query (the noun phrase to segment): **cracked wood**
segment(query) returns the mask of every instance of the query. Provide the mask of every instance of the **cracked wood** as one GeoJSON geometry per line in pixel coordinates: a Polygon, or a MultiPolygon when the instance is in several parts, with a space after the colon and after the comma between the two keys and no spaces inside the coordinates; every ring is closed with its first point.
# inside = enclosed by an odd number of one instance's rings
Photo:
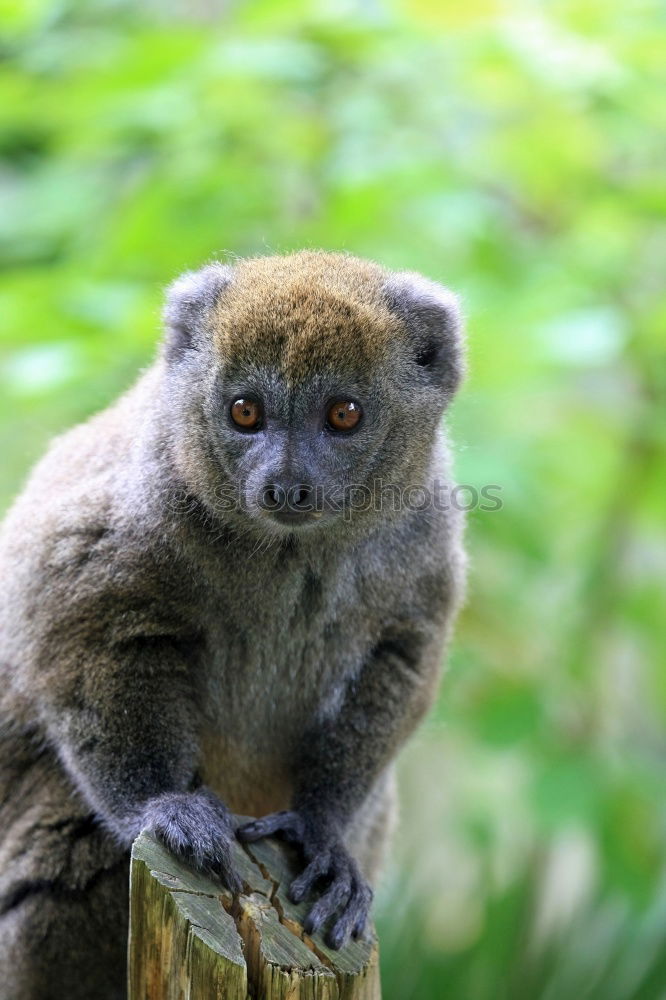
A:
{"type": "Polygon", "coordinates": [[[285,889],[298,870],[291,848],[271,838],[249,845],[234,844],[234,861],[245,891],[236,898],[218,883],[178,860],[151,836],[143,832],[133,845],[131,867],[129,962],[129,1000],[291,1000],[380,1000],[377,939],[351,942],[338,952],[327,947],[321,935],[307,936],[301,927],[309,903],[291,904],[285,889]]]}

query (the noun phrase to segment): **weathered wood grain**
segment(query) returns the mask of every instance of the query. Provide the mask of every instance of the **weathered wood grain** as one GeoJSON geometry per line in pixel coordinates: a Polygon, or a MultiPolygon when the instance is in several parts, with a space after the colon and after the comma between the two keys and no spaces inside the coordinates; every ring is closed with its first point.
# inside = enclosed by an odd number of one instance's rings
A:
{"type": "Polygon", "coordinates": [[[273,839],[234,848],[234,862],[244,884],[244,892],[236,898],[218,882],[189,868],[169,853],[157,840],[144,832],[135,842],[132,853],[130,896],[130,930],[128,964],[129,1000],[380,1000],[377,940],[351,942],[338,952],[328,948],[321,935],[307,936],[301,927],[309,904],[294,905],[287,897],[286,887],[298,871],[297,860],[289,847],[273,839]]]}

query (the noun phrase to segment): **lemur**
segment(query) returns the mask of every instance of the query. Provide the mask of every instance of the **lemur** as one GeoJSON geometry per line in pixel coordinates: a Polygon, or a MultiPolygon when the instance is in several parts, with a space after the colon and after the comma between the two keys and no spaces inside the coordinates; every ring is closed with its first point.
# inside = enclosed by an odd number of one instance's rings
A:
{"type": "Polygon", "coordinates": [[[298,843],[304,868],[290,888],[294,899],[312,898],[306,930],[324,930],[334,948],[363,932],[393,816],[395,756],[433,701],[444,648],[463,589],[465,566],[460,512],[428,501],[438,484],[451,482],[443,415],[460,383],[463,367],[460,311],[454,294],[430,280],[341,254],[308,251],[207,266],[179,278],[167,292],[165,334],[155,361],[129,391],[103,412],[55,440],[5,519],[0,535],[0,980],[5,1000],[117,1000],[125,995],[128,851],[141,829],[151,830],[174,852],[239,891],[229,844],[277,833],[298,843]],[[235,830],[233,813],[259,817],[235,830]]]}

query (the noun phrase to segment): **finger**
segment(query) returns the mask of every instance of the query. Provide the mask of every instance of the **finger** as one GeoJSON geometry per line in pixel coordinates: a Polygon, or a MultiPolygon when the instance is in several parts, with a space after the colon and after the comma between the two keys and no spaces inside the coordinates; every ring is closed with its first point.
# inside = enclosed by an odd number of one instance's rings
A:
{"type": "Polygon", "coordinates": [[[371,890],[365,885],[357,883],[351,891],[349,902],[331,930],[327,938],[328,942],[333,948],[338,949],[344,945],[358,925],[362,925],[364,928],[368,916],[372,898],[371,890]]]}
{"type": "Polygon", "coordinates": [[[228,889],[235,895],[241,894],[243,890],[243,884],[239,876],[235,870],[231,865],[225,865],[220,867],[220,872],[219,872],[221,879],[228,889]]]}
{"type": "Polygon", "coordinates": [[[234,895],[240,894],[243,890],[243,884],[234,866],[230,846],[226,844],[217,844],[216,870],[222,881],[234,895]]]}
{"type": "Polygon", "coordinates": [[[235,895],[242,893],[243,889],[243,884],[232,863],[230,856],[222,856],[218,851],[216,856],[204,866],[204,870],[220,879],[223,884],[235,895]]]}
{"type": "Polygon", "coordinates": [[[221,880],[224,885],[234,894],[240,894],[243,890],[243,884],[235,869],[229,844],[220,840],[210,843],[203,855],[202,861],[198,866],[203,870],[221,880]]]}
{"type": "Polygon", "coordinates": [[[346,906],[352,891],[350,881],[344,877],[333,882],[329,888],[317,901],[311,909],[304,923],[304,928],[308,934],[316,933],[327,920],[331,916],[342,907],[346,906]]]}
{"type": "Polygon", "coordinates": [[[195,835],[190,832],[188,842],[181,855],[190,864],[196,869],[217,875],[220,855],[220,847],[214,838],[210,835],[210,831],[207,830],[195,835]]]}
{"type": "Polygon", "coordinates": [[[351,932],[354,939],[359,939],[364,940],[367,936],[368,913],[366,912],[365,914],[361,915],[355,924],[351,932]]]}
{"type": "Polygon", "coordinates": [[[315,882],[329,871],[331,859],[329,851],[323,851],[316,855],[314,859],[308,864],[304,870],[291,884],[289,890],[289,897],[295,903],[299,903],[311,889],[315,882]]]}
{"type": "Polygon", "coordinates": [[[295,826],[298,818],[292,811],[282,811],[265,816],[242,825],[235,833],[240,840],[251,842],[295,826]]]}

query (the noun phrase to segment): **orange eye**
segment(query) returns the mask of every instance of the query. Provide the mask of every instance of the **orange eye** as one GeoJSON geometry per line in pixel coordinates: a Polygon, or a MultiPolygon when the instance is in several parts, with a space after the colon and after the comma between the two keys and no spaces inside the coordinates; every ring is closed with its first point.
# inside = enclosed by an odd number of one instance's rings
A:
{"type": "Polygon", "coordinates": [[[231,408],[231,416],[234,423],[243,428],[249,430],[257,429],[260,424],[262,416],[262,410],[260,404],[253,400],[241,398],[233,402],[231,408]]]}
{"type": "Polygon", "coordinates": [[[333,403],[329,408],[327,415],[328,425],[337,431],[348,431],[354,428],[358,424],[362,414],[361,407],[356,402],[340,400],[333,403]]]}

